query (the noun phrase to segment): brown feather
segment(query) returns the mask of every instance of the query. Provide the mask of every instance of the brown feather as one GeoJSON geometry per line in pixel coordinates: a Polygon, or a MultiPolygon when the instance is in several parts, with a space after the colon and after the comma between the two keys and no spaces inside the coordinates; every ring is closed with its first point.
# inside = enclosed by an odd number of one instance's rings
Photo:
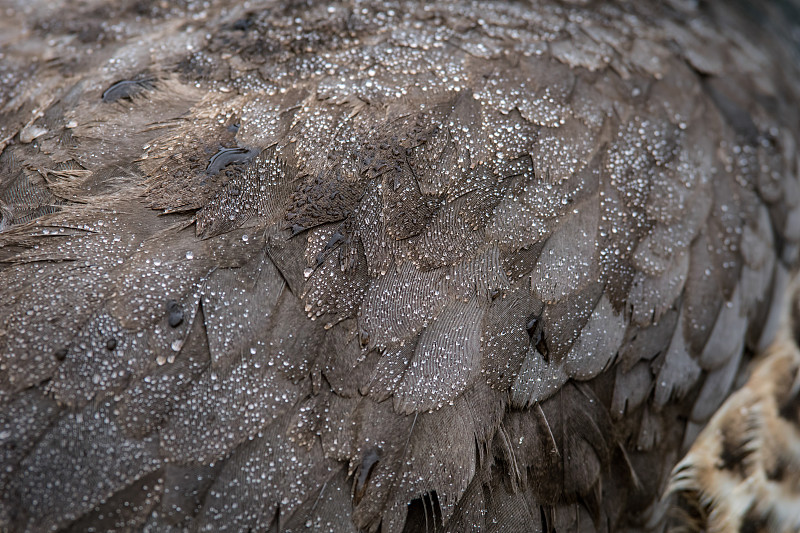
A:
{"type": "Polygon", "coordinates": [[[349,3],[87,2],[74,5],[33,0],[4,7],[0,36],[0,530],[319,531],[664,531],[676,504],[708,527],[797,528],[790,501],[797,493],[795,347],[782,310],[800,261],[800,187],[798,179],[800,64],[779,3],[743,9],[740,2],[534,3],[407,2],[399,8],[381,0],[349,3]],[[682,495],[662,497],[671,472],[696,437],[697,444],[675,472],[671,486],[682,495]],[[756,501],[741,488],[749,478],[759,487],[756,501]],[[758,356],[777,337],[785,344],[758,356]],[[762,361],[746,380],[752,358],[762,361]]]}

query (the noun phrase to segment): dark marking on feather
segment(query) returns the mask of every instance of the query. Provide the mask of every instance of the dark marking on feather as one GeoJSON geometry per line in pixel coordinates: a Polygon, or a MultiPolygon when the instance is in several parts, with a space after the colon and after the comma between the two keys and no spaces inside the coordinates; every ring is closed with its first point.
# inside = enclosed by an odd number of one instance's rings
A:
{"type": "Polygon", "coordinates": [[[722,470],[724,469],[738,472],[743,477],[747,477],[745,460],[751,453],[748,447],[748,441],[744,441],[737,439],[732,435],[726,434],[723,437],[723,445],[716,468],[722,470]]]}
{"type": "Polygon", "coordinates": [[[154,89],[153,81],[152,77],[138,80],[123,80],[116,82],[104,91],[101,98],[104,103],[110,103],[115,102],[121,99],[126,99],[130,100],[133,96],[144,91],[150,91],[154,89]]]}
{"type": "Polygon", "coordinates": [[[763,533],[770,530],[766,521],[760,517],[749,515],[742,521],[739,531],[741,533],[763,533]]]}
{"type": "Polygon", "coordinates": [[[221,170],[230,165],[241,164],[246,163],[253,159],[259,152],[260,150],[244,148],[223,148],[212,156],[206,169],[206,175],[210,176],[217,175],[221,170]]]}
{"type": "Polygon", "coordinates": [[[364,453],[361,464],[359,467],[359,473],[356,479],[354,494],[354,502],[357,506],[365,494],[367,485],[374,470],[381,458],[382,452],[381,448],[373,448],[364,453]]]}
{"type": "Polygon", "coordinates": [[[175,300],[169,299],[166,304],[168,316],[168,323],[170,327],[175,328],[179,326],[183,322],[184,318],[184,312],[179,303],[175,300]]]}
{"type": "Polygon", "coordinates": [[[366,348],[369,345],[370,341],[370,337],[369,333],[363,330],[359,332],[359,341],[362,348],[366,348]]]}
{"type": "Polygon", "coordinates": [[[339,243],[345,241],[345,237],[342,232],[337,230],[331,237],[327,244],[325,246],[325,251],[332,249],[339,243]]]}
{"type": "Polygon", "coordinates": [[[800,395],[796,394],[795,395],[779,407],[778,413],[780,417],[796,425],[800,425],[800,395]]]}
{"type": "Polygon", "coordinates": [[[539,319],[540,315],[530,316],[526,322],[525,328],[528,334],[530,341],[531,345],[537,347],[542,341],[542,327],[541,323],[539,319]]]}
{"type": "Polygon", "coordinates": [[[770,468],[766,468],[765,472],[767,479],[777,482],[783,481],[786,477],[788,464],[787,463],[787,459],[783,456],[778,454],[774,463],[770,468]]]}
{"type": "Polygon", "coordinates": [[[248,17],[244,17],[237,20],[232,24],[232,29],[239,31],[247,31],[253,24],[253,20],[249,15],[248,17]]]}

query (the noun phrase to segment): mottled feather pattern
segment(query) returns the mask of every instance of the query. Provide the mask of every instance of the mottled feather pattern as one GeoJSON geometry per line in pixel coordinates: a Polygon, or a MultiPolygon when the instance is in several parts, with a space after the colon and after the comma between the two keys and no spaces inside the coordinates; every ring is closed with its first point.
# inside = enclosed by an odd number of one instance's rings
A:
{"type": "Polygon", "coordinates": [[[781,371],[796,351],[782,308],[800,257],[800,185],[798,181],[798,59],[783,34],[753,20],[725,2],[605,3],[346,2],[329,4],[197,2],[12,3],[0,23],[0,512],[0,529],[11,531],[287,531],[655,531],[704,519],[715,532],[747,520],[761,528],[798,526],[778,480],[796,479],[796,386],[781,371]],[[768,471],[763,496],[774,506],[738,509],[715,493],[719,476],[755,476],[768,471]],[[791,348],[772,348],[738,396],[753,357],[778,338],[791,348]],[[745,416],[732,409],[749,390],[759,406],[745,416]],[[669,477],[696,437],[697,445],[669,477]]]}
{"type": "Polygon", "coordinates": [[[796,277],[790,285],[790,297],[782,305],[781,326],[775,340],[760,358],[753,361],[747,382],[727,399],[699,435],[688,453],[673,471],[669,489],[680,497],[683,509],[687,516],[684,529],[720,532],[737,531],[767,531],[784,532],[797,531],[800,526],[800,511],[796,505],[800,495],[800,433],[797,426],[800,414],[800,382],[798,378],[800,366],[799,332],[800,308],[800,283],[796,277]]]}

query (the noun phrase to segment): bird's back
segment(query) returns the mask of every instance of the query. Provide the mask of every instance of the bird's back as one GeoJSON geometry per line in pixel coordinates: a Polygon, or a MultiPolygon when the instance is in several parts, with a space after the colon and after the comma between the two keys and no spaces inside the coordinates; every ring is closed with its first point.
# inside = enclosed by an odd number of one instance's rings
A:
{"type": "MultiPolygon", "coordinates": [[[[700,8],[684,2],[622,4],[458,2],[322,4],[254,2],[237,6],[211,3],[86,2],[79,8],[47,2],[10,6],[0,28],[0,209],[0,528],[11,530],[286,531],[602,531],[663,529],[676,498],[663,498],[673,468],[733,388],[745,381],[750,360],[775,340],[800,248],[798,54],[772,15],[721,2],[700,8]]],[[[702,492],[680,469],[672,489],[702,492]]],[[[686,504],[694,520],[708,519],[709,502],[686,504]]]]}

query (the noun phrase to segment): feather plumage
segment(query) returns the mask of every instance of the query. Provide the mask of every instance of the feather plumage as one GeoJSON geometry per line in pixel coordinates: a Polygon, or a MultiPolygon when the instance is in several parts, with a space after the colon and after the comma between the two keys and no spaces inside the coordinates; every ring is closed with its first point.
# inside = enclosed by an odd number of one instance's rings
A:
{"type": "MultiPolygon", "coordinates": [[[[800,256],[800,187],[797,180],[798,65],[782,35],[768,36],[727,3],[626,4],[441,2],[287,5],[265,2],[85,3],[59,13],[47,2],[7,9],[0,25],[0,305],[0,528],[9,531],[107,529],[147,530],[396,531],[664,530],[673,499],[659,499],[682,449],[733,414],[711,415],[743,378],[748,361],[779,334],[780,306],[800,256]]],[[[790,435],[797,419],[762,410],[729,425],[737,458],[764,427],[790,435]]],[[[697,494],[713,520],[725,513],[693,452],[673,478],[673,488],[697,494]]],[[[757,456],[768,472],[796,473],[788,439],[757,456]]],[[[792,406],[795,391],[779,372],[767,373],[781,407],[792,406]]],[[[767,524],[793,524],[781,495],[762,514],[767,524]]]]}

